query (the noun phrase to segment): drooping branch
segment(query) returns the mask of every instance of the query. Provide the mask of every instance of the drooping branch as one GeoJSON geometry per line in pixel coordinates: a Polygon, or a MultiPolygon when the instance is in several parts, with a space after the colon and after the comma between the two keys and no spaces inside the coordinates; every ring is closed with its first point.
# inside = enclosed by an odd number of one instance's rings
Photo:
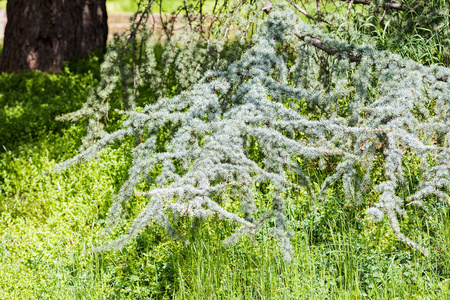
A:
{"type": "Polygon", "coordinates": [[[385,6],[390,8],[393,9],[404,11],[406,10],[402,5],[402,4],[392,2],[390,3],[386,3],[385,6]]]}
{"type": "Polygon", "coordinates": [[[318,19],[321,20],[322,18],[322,13],[321,9],[320,0],[316,0],[317,10],[318,15],[318,19]]]}
{"type": "MultiPolygon", "coordinates": [[[[302,35],[295,27],[294,31],[295,35],[301,40],[305,42],[308,37],[311,41],[311,44],[315,47],[325,52],[330,55],[336,55],[339,51],[335,49],[331,49],[325,46],[322,41],[318,38],[307,35],[302,35]]],[[[316,21],[316,18],[310,15],[304,10],[291,0],[288,0],[297,10],[304,14],[308,17],[316,21]]],[[[362,56],[358,55],[348,54],[348,58],[350,62],[361,62],[362,56]]],[[[357,4],[370,4],[371,0],[354,0],[350,3],[357,4]]],[[[436,80],[443,82],[448,82],[448,76],[436,76],[436,80]]],[[[264,10],[268,15],[272,9],[271,1],[267,1],[266,7],[271,9],[264,10]]],[[[395,4],[394,2],[390,4],[395,4]]],[[[325,22],[327,21],[321,20],[325,22]]]]}
{"type": "Polygon", "coordinates": [[[333,27],[335,27],[333,24],[326,20],[325,20],[321,17],[320,4],[318,5],[319,13],[319,17],[317,18],[311,15],[305,10],[300,7],[294,2],[292,0],[288,0],[289,3],[297,10],[308,18],[314,21],[317,21],[325,23],[333,27]]]}
{"type": "Polygon", "coordinates": [[[142,25],[145,20],[146,17],[150,11],[152,5],[154,1],[155,0],[150,0],[145,8],[140,15],[140,17],[136,24],[136,30],[132,30],[130,35],[127,41],[126,46],[127,47],[130,42],[131,41],[135,39],[137,32],[138,28],[142,25]]]}
{"type": "MultiPolygon", "coordinates": [[[[383,5],[387,8],[404,11],[406,10],[401,3],[389,2],[390,3],[386,3],[383,5]]],[[[355,0],[351,3],[356,4],[370,5],[372,2],[372,0],[355,0]]],[[[347,0],[341,0],[347,2],[352,2],[347,0]]]]}
{"type": "MultiPolygon", "coordinates": [[[[333,49],[327,48],[319,38],[313,37],[309,35],[302,35],[296,28],[294,33],[297,37],[303,41],[306,41],[306,39],[310,39],[311,41],[311,45],[325,52],[330,55],[335,55],[340,51],[333,49]]],[[[348,58],[350,62],[361,62],[362,57],[363,56],[359,55],[348,54],[348,58]]],[[[448,82],[449,78],[448,76],[439,76],[435,75],[437,81],[445,82],[448,82]]]]}
{"type": "Polygon", "coordinates": [[[416,243],[400,231],[400,226],[395,212],[391,210],[389,210],[387,214],[388,218],[389,221],[394,234],[398,239],[417,251],[421,252],[425,257],[429,257],[429,253],[428,249],[422,247],[416,243]]]}
{"type": "MultiPolygon", "coordinates": [[[[335,55],[339,52],[338,51],[334,49],[327,48],[320,39],[306,35],[302,35],[297,31],[299,30],[295,30],[295,35],[300,39],[305,42],[308,37],[311,41],[311,44],[315,47],[325,52],[330,55],[335,55]]],[[[361,56],[359,55],[355,55],[349,54],[348,57],[351,63],[352,62],[360,62],[361,60],[361,56]]]]}
{"type": "MultiPolygon", "coordinates": [[[[177,233],[168,220],[184,216],[204,218],[214,214],[243,226],[229,239],[234,240],[245,232],[253,237],[263,221],[273,217],[277,217],[276,230],[286,260],[290,260],[289,232],[284,222],[284,201],[282,197],[287,184],[297,189],[306,187],[313,208],[318,204],[313,183],[301,168],[310,168],[309,163],[303,164],[297,159],[308,161],[325,158],[335,158],[341,161],[320,186],[319,199],[326,197],[326,189],[342,178],[344,194],[347,200],[361,204],[365,193],[371,192],[373,163],[377,151],[383,151],[384,157],[380,161],[389,180],[377,186],[383,194],[375,207],[366,213],[380,219],[387,214],[393,232],[399,240],[427,256],[427,250],[402,233],[397,216],[405,216],[404,199],[397,195],[397,183],[404,179],[402,166],[407,148],[427,159],[425,151],[433,151],[437,148],[412,127],[417,123],[440,133],[448,133],[448,124],[439,124],[446,115],[448,84],[437,84],[428,77],[445,78],[450,74],[447,68],[421,66],[367,46],[349,45],[309,24],[298,24],[298,16],[290,10],[277,11],[269,0],[263,11],[272,14],[266,17],[259,30],[253,37],[254,46],[234,62],[227,63],[222,70],[205,76],[191,89],[170,98],[159,99],[156,103],[147,105],[142,111],[129,113],[123,129],[104,138],[72,160],[59,166],[59,170],[94,157],[98,151],[116,140],[135,135],[142,139],[133,150],[133,167],[129,169],[130,176],[115,197],[108,221],[110,228],[118,223],[123,206],[133,194],[150,196],[148,205],[139,215],[126,235],[103,248],[121,247],[153,219],[165,227],[169,234],[177,233]],[[348,98],[352,117],[355,121],[342,118],[315,120],[288,105],[292,99],[308,99],[312,104],[321,103],[326,116],[335,109],[334,104],[354,91],[358,96],[348,98]],[[265,212],[259,221],[253,216],[256,212],[252,187],[253,182],[271,182],[275,188],[272,210],[265,212]],[[316,79],[320,64],[310,57],[311,51],[302,51],[302,41],[338,58],[330,80],[316,79]],[[227,187],[240,194],[241,211],[227,211],[215,198],[227,187]],[[430,99],[436,99],[436,115],[421,122],[412,111],[430,99]],[[168,138],[164,151],[158,151],[157,131],[169,122],[179,125],[168,138]],[[156,177],[157,187],[143,193],[134,189],[161,164],[161,172],[156,177]],[[298,65],[291,69],[284,59],[285,44],[299,50],[298,65]],[[249,139],[254,139],[265,155],[261,165],[249,156],[249,139]],[[296,78],[307,79],[294,87],[288,83],[287,75],[292,70],[296,78]],[[374,88],[370,80],[382,78],[385,82],[374,88]],[[427,90],[440,90],[435,95],[425,96],[427,90]],[[368,171],[362,179],[358,173],[358,168],[368,171]],[[293,43],[292,32],[300,39],[293,43]],[[361,62],[351,65],[346,62],[347,57],[352,62],[361,62]],[[352,183],[361,180],[360,188],[352,183]],[[385,140],[389,141],[389,147],[383,147],[385,140]],[[290,171],[296,177],[290,182],[290,171]],[[372,59],[362,60],[364,54],[372,59]],[[337,87],[331,91],[326,87],[333,86],[337,87]],[[376,93],[365,93],[373,88],[376,93]]],[[[441,159],[443,168],[435,171],[423,168],[428,176],[447,173],[450,154],[444,154],[441,159]]],[[[428,184],[415,199],[421,200],[436,189],[442,189],[446,186],[428,184]]],[[[426,107],[422,115],[433,114],[426,107]]]]}

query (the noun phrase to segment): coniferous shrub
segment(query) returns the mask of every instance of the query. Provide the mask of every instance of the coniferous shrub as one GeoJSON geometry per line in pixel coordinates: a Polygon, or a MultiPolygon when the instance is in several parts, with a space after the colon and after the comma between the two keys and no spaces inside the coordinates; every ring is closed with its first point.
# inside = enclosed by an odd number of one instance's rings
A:
{"type": "Polygon", "coordinates": [[[88,133],[84,140],[83,148],[87,147],[98,139],[107,135],[105,128],[111,113],[111,98],[116,98],[114,94],[118,92],[121,96],[121,110],[134,111],[138,105],[148,104],[166,96],[172,96],[192,87],[208,69],[221,70],[240,55],[246,47],[246,37],[251,25],[256,23],[263,13],[257,3],[253,1],[249,3],[230,1],[215,1],[211,17],[203,13],[203,1],[197,1],[194,5],[186,3],[176,11],[170,14],[163,14],[162,3],[159,3],[160,24],[163,28],[162,32],[155,29],[155,24],[149,26],[148,20],[158,18],[150,13],[156,4],[154,0],[144,1],[137,1],[138,10],[130,20],[131,24],[129,31],[115,35],[109,46],[100,69],[101,76],[100,82],[90,93],[83,107],[78,110],[58,117],[59,120],[74,121],[85,118],[88,133]],[[185,11],[183,29],[175,33],[174,27],[179,17],[180,11],[185,11]],[[230,33],[231,26],[235,35],[241,36],[240,41],[227,43],[230,33]]]}
{"type": "Polygon", "coordinates": [[[174,237],[184,239],[173,226],[176,219],[186,216],[201,218],[217,215],[240,225],[235,234],[226,240],[233,243],[242,234],[254,235],[264,222],[275,219],[274,235],[279,239],[285,260],[290,260],[290,233],[285,221],[283,196],[287,189],[307,189],[312,209],[318,209],[326,200],[329,187],[340,183],[349,205],[367,205],[366,194],[376,193],[378,201],[367,209],[367,214],[378,220],[387,218],[396,237],[427,256],[427,249],[402,233],[398,220],[406,214],[405,205],[421,205],[425,201],[448,201],[450,185],[450,85],[449,81],[450,69],[439,66],[425,66],[391,53],[376,50],[369,46],[351,44],[323,31],[316,26],[304,23],[287,7],[279,5],[260,21],[252,38],[252,46],[241,57],[219,69],[209,71],[192,87],[172,97],[163,97],[139,111],[123,112],[127,117],[121,129],[106,135],[75,157],[56,166],[55,171],[62,172],[71,166],[90,159],[113,142],[132,135],[136,141],[129,177],[114,197],[108,220],[108,231],[120,222],[124,206],[133,196],[148,197],[148,203],[124,236],[100,249],[121,248],[152,220],[156,220],[174,237]],[[253,195],[255,182],[270,182],[274,187],[272,210],[257,215],[253,195]],[[419,161],[422,175],[412,194],[406,197],[401,192],[405,185],[405,160],[412,157],[419,161]],[[309,162],[332,166],[333,170],[322,183],[308,176],[308,169],[316,165],[309,162]],[[222,194],[235,193],[239,195],[240,209],[235,212],[222,208],[222,194]],[[382,175],[374,179],[372,172],[377,167],[382,168],[382,175]],[[158,172],[153,185],[148,175],[158,172]],[[147,179],[149,190],[139,190],[147,179]],[[260,153],[257,161],[252,154],[255,148],[260,153]],[[161,139],[161,131],[168,128],[169,132],[161,139]],[[298,181],[292,181],[292,173],[297,175],[298,181]]]}

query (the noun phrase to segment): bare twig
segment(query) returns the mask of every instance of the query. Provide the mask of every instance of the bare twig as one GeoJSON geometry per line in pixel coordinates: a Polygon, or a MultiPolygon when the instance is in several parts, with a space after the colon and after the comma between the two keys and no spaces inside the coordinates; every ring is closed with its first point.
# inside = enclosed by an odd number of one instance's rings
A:
{"type": "Polygon", "coordinates": [[[311,15],[305,10],[300,7],[294,2],[292,0],[288,0],[288,2],[290,2],[292,6],[296,9],[301,13],[303,14],[308,18],[315,21],[318,19],[316,18],[311,15]]]}
{"type": "MultiPolygon", "coordinates": [[[[367,5],[371,4],[372,1],[370,0],[356,0],[352,1],[353,3],[354,4],[360,4],[367,5]]],[[[348,2],[348,0],[341,0],[344,1],[348,2]]]]}
{"type": "MultiPolygon", "coordinates": [[[[387,8],[404,11],[406,10],[401,3],[389,2],[391,3],[386,3],[383,5],[387,8]]],[[[372,0],[358,0],[350,1],[346,0],[342,0],[340,1],[351,2],[354,4],[358,4],[369,5],[372,3],[372,0]]]]}
{"type": "Polygon", "coordinates": [[[139,19],[137,23],[136,24],[135,30],[132,30],[130,35],[127,41],[125,48],[127,48],[130,41],[134,39],[135,38],[139,27],[142,23],[145,15],[148,15],[148,13],[154,1],[155,0],[150,0],[147,6],[141,14],[139,19]]]}
{"type": "Polygon", "coordinates": [[[272,11],[273,5],[272,7],[272,2],[271,0],[267,0],[266,2],[266,6],[262,8],[262,12],[263,11],[267,14],[268,14],[272,11]]]}
{"type": "Polygon", "coordinates": [[[354,2],[354,0],[350,0],[349,2],[347,11],[346,16],[346,20],[348,20],[351,7],[354,2]]]}
{"type": "Polygon", "coordinates": [[[386,9],[384,9],[383,13],[379,21],[380,24],[383,20],[386,14],[386,9]]]}
{"type": "Polygon", "coordinates": [[[198,1],[199,7],[200,18],[200,22],[199,27],[200,25],[200,32],[202,36],[203,34],[203,23],[204,19],[203,18],[203,4],[204,4],[202,0],[200,0],[198,1]]]}
{"type": "Polygon", "coordinates": [[[321,18],[317,18],[311,15],[305,10],[300,7],[294,2],[292,0],[288,0],[289,3],[296,9],[301,13],[307,17],[308,18],[314,21],[319,21],[327,24],[333,27],[335,27],[333,24],[328,21],[321,18]]]}
{"type": "Polygon", "coordinates": [[[318,17],[319,20],[322,20],[322,15],[320,3],[320,0],[316,0],[317,9],[318,17]]]}
{"type": "MultiPolygon", "coordinates": [[[[247,0],[242,0],[239,4],[237,8],[233,11],[233,15],[232,15],[231,19],[233,19],[235,14],[236,14],[237,10],[238,12],[240,8],[246,1],[247,0]]],[[[223,38],[225,38],[226,37],[230,27],[231,25],[231,21],[226,28],[223,38]]]]}
{"type": "Polygon", "coordinates": [[[215,0],[215,3],[213,8],[212,15],[211,23],[208,30],[208,50],[209,48],[209,39],[211,35],[212,28],[215,21],[215,15],[216,9],[218,2],[218,0],[215,0]]]}
{"type": "Polygon", "coordinates": [[[250,21],[246,27],[246,28],[243,33],[241,37],[240,42],[242,42],[245,38],[247,35],[247,34],[249,27],[254,23],[250,21]]]}
{"type": "Polygon", "coordinates": [[[187,5],[187,0],[184,0],[184,9],[186,13],[186,17],[188,21],[191,32],[192,30],[192,21],[189,15],[189,13],[187,5]]]}

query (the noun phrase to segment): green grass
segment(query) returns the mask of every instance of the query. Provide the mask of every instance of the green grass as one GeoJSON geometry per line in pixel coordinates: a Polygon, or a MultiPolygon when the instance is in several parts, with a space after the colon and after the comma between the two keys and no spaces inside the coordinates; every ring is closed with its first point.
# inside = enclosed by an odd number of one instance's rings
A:
{"type": "Polygon", "coordinates": [[[109,13],[120,13],[125,12],[132,13],[136,12],[138,7],[136,1],[132,0],[108,0],[106,1],[107,11],[109,13]]]}
{"type": "MultiPolygon", "coordinates": [[[[244,237],[234,246],[224,246],[221,241],[234,230],[236,226],[213,217],[203,222],[192,231],[193,222],[187,219],[181,220],[178,227],[192,242],[187,246],[169,239],[159,226],[151,224],[132,242],[122,250],[93,253],[89,251],[124,232],[133,218],[145,205],[145,199],[135,198],[128,207],[129,219],[110,237],[100,236],[112,195],[126,178],[130,160],[129,153],[132,141],[115,147],[86,164],[74,168],[63,174],[46,173],[58,162],[70,157],[77,151],[83,131],[79,125],[62,130],[62,135],[49,134],[32,143],[19,145],[14,151],[0,153],[0,299],[150,299],[292,299],[448,299],[450,295],[450,227],[448,206],[438,206],[427,208],[432,210],[427,219],[403,219],[403,226],[415,237],[423,230],[422,240],[432,251],[431,257],[426,258],[414,252],[393,237],[387,223],[374,224],[364,218],[364,208],[347,208],[344,202],[330,194],[327,206],[315,213],[309,211],[306,194],[292,191],[288,194],[287,213],[290,227],[293,232],[294,255],[291,263],[283,262],[277,241],[271,237],[267,227],[252,241],[244,237]]],[[[270,205],[270,193],[264,192],[264,187],[258,187],[257,200],[260,205],[270,205]]]]}

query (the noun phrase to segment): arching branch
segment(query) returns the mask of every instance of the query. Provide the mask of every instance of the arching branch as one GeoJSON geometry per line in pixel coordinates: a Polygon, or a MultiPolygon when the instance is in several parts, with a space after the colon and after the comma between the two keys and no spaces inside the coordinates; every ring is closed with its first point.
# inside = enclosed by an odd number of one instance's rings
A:
{"type": "MultiPolygon", "coordinates": [[[[389,3],[385,3],[384,6],[387,8],[404,11],[406,10],[404,6],[400,3],[390,2],[389,3]]],[[[370,5],[372,2],[372,0],[356,0],[352,1],[353,4],[357,4],[370,5]]],[[[349,0],[348,0],[343,0],[341,1],[350,2],[349,0]]]]}

